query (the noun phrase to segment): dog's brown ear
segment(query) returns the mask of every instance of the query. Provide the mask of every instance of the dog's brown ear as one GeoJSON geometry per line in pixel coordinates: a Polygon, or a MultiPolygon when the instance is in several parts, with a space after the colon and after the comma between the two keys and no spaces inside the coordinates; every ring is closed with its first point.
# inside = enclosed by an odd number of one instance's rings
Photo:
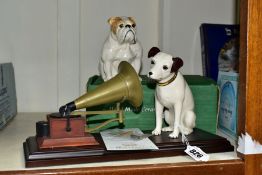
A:
{"type": "Polygon", "coordinates": [[[148,54],[148,58],[153,57],[158,53],[160,52],[160,49],[157,47],[153,47],[149,50],[148,54]]]}
{"type": "Polygon", "coordinates": [[[116,31],[118,26],[117,25],[122,19],[119,17],[112,17],[108,19],[108,23],[110,24],[111,30],[115,35],[116,33],[116,31]]]}
{"type": "Polygon", "coordinates": [[[181,58],[177,57],[173,58],[172,57],[173,62],[172,69],[171,67],[171,72],[177,72],[183,65],[183,60],[181,58]]]}
{"type": "Polygon", "coordinates": [[[135,24],[135,20],[134,17],[128,17],[128,18],[131,22],[135,24]]]}
{"type": "Polygon", "coordinates": [[[119,17],[110,17],[108,20],[108,22],[111,26],[115,23],[121,20],[121,18],[119,17]]]}

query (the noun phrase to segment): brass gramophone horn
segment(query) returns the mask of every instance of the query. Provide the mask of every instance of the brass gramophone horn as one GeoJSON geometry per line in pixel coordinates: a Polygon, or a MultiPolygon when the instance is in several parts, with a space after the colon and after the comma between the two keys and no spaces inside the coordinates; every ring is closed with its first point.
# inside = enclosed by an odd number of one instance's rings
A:
{"type": "MultiPolygon", "coordinates": [[[[116,76],[100,85],[96,89],[92,90],[81,96],[72,102],[70,102],[75,104],[75,109],[79,109],[86,108],[99,105],[104,104],[115,102],[122,102],[127,100],[129,103],[135,107],[139,107],[142,103],[143,97],[143,93],[140,80],[136,72],[132,66],[128,62],[124,61],[119,64],[118,71],[119,72],[116,76]]],[[[70,114],[76,115],[87,114],[98,114],[113,113],[107,110],[106,112],[100,111],[91,111],[83,112],[79,111],[75,111],[70,114]]],[[[122,115],[121,116],[122,111],[121,111],[118,119],[113,119],[110,121],[108,121],[97,128],[97,129],[103,126],[112,121],[116,121],[123,122],[122,115]]],[[[112,112],[119,112],[119,104],[118,103],[118,109],[112,112]]]]}
{"type": "Polygon", "coordinates": [[[96,88],[95,90],[87,92],[87,93],[81,96],[75,100],[74,101],[76,108],[76,109],[80,109],[99,105],[114,102],[122,102],[126,100],[130,102],[134,107],[138,107],[141,105],[143,97],[143,93],[140,81],[137,74],[131,65],[127,62],[124,61],[119,64],[119,68],[118,69],[119,73],[114,77],[96,88]]]}

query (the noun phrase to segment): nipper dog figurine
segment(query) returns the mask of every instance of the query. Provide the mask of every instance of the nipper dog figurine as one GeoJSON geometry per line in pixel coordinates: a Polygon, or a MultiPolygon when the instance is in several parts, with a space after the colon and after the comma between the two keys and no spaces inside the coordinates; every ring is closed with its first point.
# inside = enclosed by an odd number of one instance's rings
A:
{"type": "Polygon", "coordinates": [[[147,76],[152,79],[157,81],[155,96],[156,122],[156,127],[151,133],[155,135],[160,135],[162,131],[172,131],[168,136],[172,138],[177,138],[180,133],[187,135],[193,132],[195,125],[196,116],[194,112],[194,101],[192,93],[189,87],[182,74],[177,70],[183,66],[183,62],[181,58],[175,56],[175,58],[168,54],[162,52],[156,47],[154,47],[149,50],[148,56],[151,60],[151,68],[147,76]],[[162,118],[163,112],[165,120],[169,126],[162,128],[162,118]]]}
{"type": "Polygon", "coordinates": [[[108,21],[111,27],[110,33],[103,46],[102,55],[99,66],[100,74],[105,82],[115,76],[118,72],[118,66],[121,61],[126,61],[130,63],[134,68],[139,75],[141,66],[142,52],[142,48],[140,43],[137,39],[136,32],[136,25],[135,20],[131,17],[111,17],[108,21]]]}

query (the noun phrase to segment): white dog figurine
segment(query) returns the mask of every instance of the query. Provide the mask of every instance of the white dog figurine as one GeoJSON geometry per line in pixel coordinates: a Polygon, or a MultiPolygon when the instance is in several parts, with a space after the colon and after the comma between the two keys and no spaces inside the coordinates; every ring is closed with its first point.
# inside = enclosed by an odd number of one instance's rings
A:
{"type": "Polygon", "coordinates": [[[174,58],[170,55],[162,52],[156,47],[154,47],[149,50],[148,56],[151,60],[151,68],[147,76],[152,79],[157,81],[156,91],[155,96],[156,120],[156,128],[151,133],[155,135],[160,135],[162,131],[172,131],[172,133],[168,136],[172,138],[177,138],[180,132],[186,135],[190,134],[195,126],[195,122],[196,116],[194,112],[194,100],[190,89],[182,74],[177,70],[183,66],[183,62],[179,57],[174,58]],[[162,128],[162,118],[163,110],[165,120],[169,126],[162,128]]]}
{"type": "Polygon", "coordinates": [[[105,82],[115,76],[118,72],[118,66],[121,61],[126,61],[130,63],[134,68],[139,75],[141,66],[142,50],[141,45],[137,39],[136,34],[136,25],[135,20],[131,17],[111,17],[108,21],[111,27],[111,31],[110,34],[106,40],[102,52],[102,57],[100,63],[100,73],[105,82]]]}

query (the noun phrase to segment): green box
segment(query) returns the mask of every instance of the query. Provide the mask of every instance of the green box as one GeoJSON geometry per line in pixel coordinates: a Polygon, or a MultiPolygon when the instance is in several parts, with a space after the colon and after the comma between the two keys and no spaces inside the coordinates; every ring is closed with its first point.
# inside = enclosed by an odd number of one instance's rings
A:
{"type": "MultiPolygon", "coordinates": [[[[186,75],[184,76],[190,87],[192,91],[194,97],[195,103],[195,112],[197,117],[196,122],[196,127],[211,133],[216,133],[217,116],[218,94],[218,89],[216,83],[212,80],[208,78],[197,75],[186,75]]],[[[114,122],[100,129],[102,130],[110,128],[139,128],[142,130],[153,130],[155,127],[155,109],[154,105],[155,83],[146,77],[147,76],[142,75],[142,86],[144,95],[143,104],[139,109],[133,108],[130,104],[126,103],[122,104],[122,108],[124,109],[124,115],[125,117],[123,126],[118,123],[119,122],[114,122]]],[[[88,127],[92,128],[104,121],[115,117],[115,115],[93,115],[88,117],[88,127]]],[[[100,76],[94,75],[96,76],[91,77],[87,83],[87,91],[93,90],[98,86],[103,83],[103,81],[100,76]]],[[[88,110],[103,110],[114,109],[116,105],[114,104],[106,104],[98,106],[87,109],[88,110]]]]}

